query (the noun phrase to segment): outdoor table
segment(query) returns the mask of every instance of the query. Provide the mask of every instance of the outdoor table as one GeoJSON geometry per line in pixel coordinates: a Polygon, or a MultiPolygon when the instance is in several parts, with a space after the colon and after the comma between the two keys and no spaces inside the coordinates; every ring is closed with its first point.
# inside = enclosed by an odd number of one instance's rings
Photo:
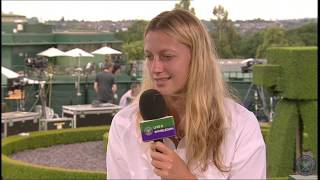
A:
{"type": "Polygon", "coordinates": [[[72,105],[62,106],[62,117],[65,117],[65,114],[69,114],[73,116],[73,128],[76,128],[77,126],[77,115],[96,114],[106,114],[108,113],[113,114],[117,112],[121,109],[121,106],[109,103],[103,103],[98,106],[94,106],[91,104],[72,105]]]}
{"type": "Polygon", "coordinates": [[[39,118],[40,118],[40,114],[36,112],[27,112],[17,111],[15,112],[11,112],[1,113],[1,122],[4,126],[4,130],[3,137],[7,137],[8,129],[8,122],[9,124],[9,128],[11,125],[12,127],[14,122],[24,122],[28,120],[33,120],[34,123],[37,123],[39,118]]]}

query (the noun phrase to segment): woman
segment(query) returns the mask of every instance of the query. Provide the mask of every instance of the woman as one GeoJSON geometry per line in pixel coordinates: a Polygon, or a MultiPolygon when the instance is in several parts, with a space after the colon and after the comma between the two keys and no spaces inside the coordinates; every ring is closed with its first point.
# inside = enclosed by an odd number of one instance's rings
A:
{"type": "Polygon", "coordinates": [[[223,80],[210,38],[205,28],[195,16],[184,10],[172,10],[160,14],[147,25],[144,37],[144,48],[146,59],[146,67],[143,78],[141,92],[150,89],[156,89],[163,95],[170,112],[174,116],[177,138],[165,138],[163,142],[142,142],[138,123],[142,121],[137,102],[123,109],[114,118],[109,133],[109,139],[106,162],[108,179],[198,179],[246,179],[250,178],[259,179],[266,178],[266,154],[265,146],[258,122],[254,114],[235,102],[228,93],[223,80]]]}

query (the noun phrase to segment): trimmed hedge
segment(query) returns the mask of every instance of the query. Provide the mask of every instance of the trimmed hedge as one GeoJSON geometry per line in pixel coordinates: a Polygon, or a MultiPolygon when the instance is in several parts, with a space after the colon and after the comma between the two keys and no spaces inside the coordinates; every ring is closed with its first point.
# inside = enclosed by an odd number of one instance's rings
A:
{"type": "Polygon", "coordinates": [[[287,100],[280,100],[277,105],[273,122],[268,136],[267,147],[267,173],[268,177],[278,177],[287,176],[293,174],[295,154],[296,129],[298,124],[299,119],[297,106],[295,102],[291,102],[287,100]]]}
{"type": "Polygon", "coordinates": [[[103,134],[103,143],[105,152],[107,152],[108,136],[108,132],[104,133],[106,134],[103,134]]]}
{"type": "MultiPolygon", "coordinates": [[[[33,149],[41,147],[47,147],[59,144],[67,144],[81,142],[103,140],[105,150],[106,150],[108,139],[108,134],[109,126],[100,126],[96,127],[90,127],[73,129],[55,130],[36,132],[31,132],[29,136],[10,136],[2,140],[2,156],[1,154],[2,162],[2,167],[1,171],[4,179],[102,179],[106,180],[106,172],[91,171],[83,170],[75,170],[37,165],[15,160],[8,157],[8,155],[29,149],[33,149]]],[[[269,135],[270,124],[260,124],[261,130],[266,143],[269,135]]],[[[267,179],[285,180],[289,177],[272,177],[267,179]]]]}
{"type": "MultiPolygon", "coordinates": [[[[311,151],[315,159],[317,159],[317,98],[317,67],[318,57],[317,53],[318,47],[272,47],[267,50],[267,56],[268,64],[264,65],[255,65],[253,68],[253,83],[265,87],[270,91],[279,95],[283,98],[276,106],[275,117],[269,135],[264,137],[267,144],[267,157],[268,177],[272,177],[287,176],[293,173],[295,161],[296,135],[296,129],[300,126],[299,119],[302,123],[302,152],[311,151]]],[[[262,133],[267,130],[262,129],[262,133]]]]}
{"type": "Polygon", "coordinates": [[[264,86],[268,88],[273,89],[277,84],[278,79],[280,76],[281,69],[279,65],[265,64],[259,64],[253,66],[253,82],[254,84],[264,86]]]}
{"type": "MultiPolygon", "coordinates": [[[[269,48],[267,51],[267,56],[268,64],[280,65],[282,70],[280,78],[277,85],[283,97],[290,99],[305,100],[317,100],[317,67],[318,57],[317,53],[318,51],[317,47],[278,47],[276,48],[269,48]]],[[[267,78],[271,78],[274,74],[270,74],[267,78]]]]}
{"type": "Polygon", "coordinates": [[[81,170],[75,170],[60,168],[56,168],[39,165],[36,165],[20,161],[14,160],[7,156],[20,151],[29,149],[33,149],[43,147],[47,147],[59,144],[67,144],[83,142],[92,141],[102,140],[103,136],[109,128],[109,126],[99,126],[95,127],[90,127],[71,129],[55,130],[35,132],[31,132],[29,136],[10,136],[2,140],[1,147],[2,151],[1,158],[2,158],[1,165],[2,163],[1,172],[4,179],[106,179],[106,172],[91,171],[81,170]]]}
{"type": "Polygon", "coordinates": [[[317,160],[318,155],[317,142],[317,126],[318,122],[317,111],[317,101],[302,101],[304,102],[299,102],[298,106],[301,111],[300,113],[303,120],[303,150],[306,151],[311,151],[315,160],[317,160]]]}
{"type": "Polygon", "coordinates": [[[265,142],[266,143],[268,139],[268,137],[270,130],[271,125],[269,124],[260,124],[260,127],[262,134],[263,137],[265,142]]]}

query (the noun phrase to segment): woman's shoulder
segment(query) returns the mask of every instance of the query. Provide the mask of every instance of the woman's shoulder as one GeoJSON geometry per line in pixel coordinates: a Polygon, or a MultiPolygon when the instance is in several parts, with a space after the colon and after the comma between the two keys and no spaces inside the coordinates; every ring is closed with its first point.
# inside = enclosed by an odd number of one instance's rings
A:
{"type": "Polygon", "coordinates": [[[234,100],[230,98],[226,98],[224,104],[225,102],[225,107],[228,121],[232,127],[236,127],[238,130],[240,126],[241,128],[240,129],[244,128],[245,126],[249,126],[254,127],[258,125],[259,125],[258,121],[253,112],[250,111],[242,105],[234,100]]]}
{"type": "Polygon", "coordinates": [[[128,128],[134,123],[136,123],[136,119],[138,110],[138,105],[136,104],[132,104],[123,108],[117,113],[115,115],[112,121],[112,122],[111,126],[115,126],[123,129],[124,128],[128,128]]]}

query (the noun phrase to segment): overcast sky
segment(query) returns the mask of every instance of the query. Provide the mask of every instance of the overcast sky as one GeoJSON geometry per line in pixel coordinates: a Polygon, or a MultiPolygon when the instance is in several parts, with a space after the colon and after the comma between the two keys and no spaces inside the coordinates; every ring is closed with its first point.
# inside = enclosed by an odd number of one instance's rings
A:
{"type": "MultiPolygon", "coordinates": [[[[140,1],[110,1],[106,0],[96,1],[69,1],[59,0],[61,1],[45,0],[30,1],[22,0],[18,1],[12,0],[1,0],[2,8],[2,13],[12,13],[26,16],[27,18],[36,17],[41,21],[52,20],[58,20],[63,17],[67,20],[84,20],[88,21],[111,20],[116,21],[120,20],[139,19],[149,20],[161,12],[167,10],[171,10],[178,1],[171,0],[163,1],[148,0],[140,1]]],[[[194,7],[198,18],[207,20],[214,19],[212,12],[214,6],[221,5],[229,12],[229,19],[234,20],[249,20],[259,18],[266,20],[298,19],[303,18],[317,18],[318,6],[317,0],[192,0],[191,7],[194,7]]]]}

